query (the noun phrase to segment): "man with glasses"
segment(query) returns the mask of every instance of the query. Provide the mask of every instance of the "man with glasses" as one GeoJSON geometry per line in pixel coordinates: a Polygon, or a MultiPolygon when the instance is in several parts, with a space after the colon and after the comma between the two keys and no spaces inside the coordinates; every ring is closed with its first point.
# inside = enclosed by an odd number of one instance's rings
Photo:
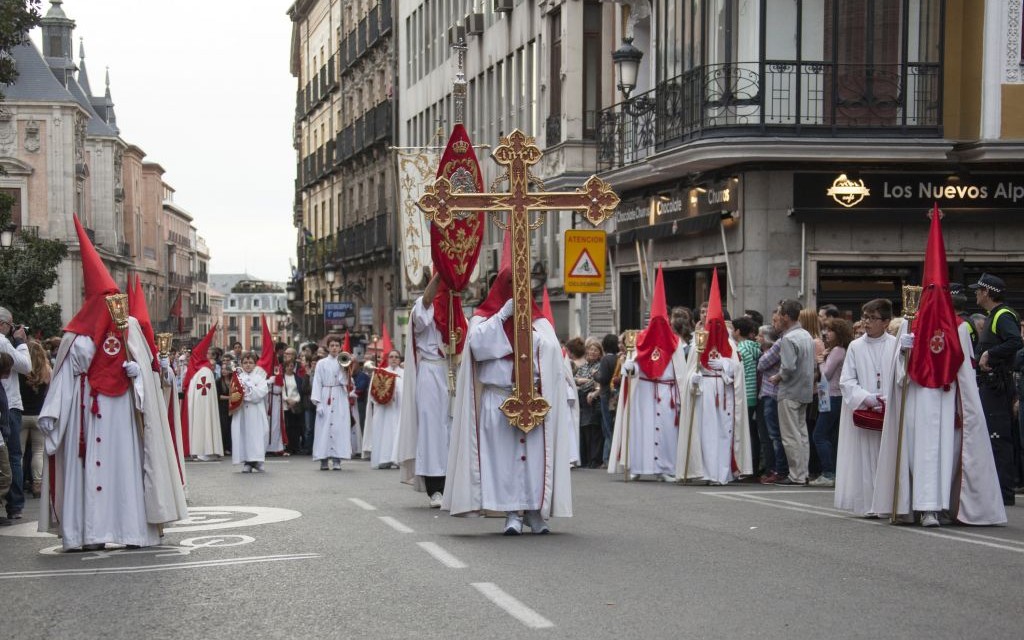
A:
{"type": "Polygon", "coordinates": [[[1014,488],[1015,470],[1011,427],[1014,390],[1011,367],[1017,353],[1023,346],[1017,313],[1003,303],[1006,287],[1003,279],[986,273],[982,275],[977,283],[968,286],[975,291],[976,303],[987,312],[986,321],[978,336],[975,348],[979,391],[990,437],[1004,505],[1015,505],[1014,488]]]}
{"type": "Polygon", "coordinates": [[[858,410],[869,410],[884,414],[884,405],[893,383],[893,366],[897,342],[896,338],[886,331],[892,318],[892,303],[885,299],[874,299],[863,305],[861,322],[866,333],[849,344],[840,379],[840,386],[843,398],[838,439],[834,504],[837,508],[863,516],[873,516],[872,501],[882,431],[860,428],[853,423],[853,411],[858,410]]]}
{"type": "Polygon", "coordinates": [[[10,460],[11,472],[13,476],[11,485],[3,501],[6,505],[7,517],[11,519],[21,519],[25,500],[24,496],[21,441],[20,437],[23,405],[20,390],[19,375],[28,375],[31,370],[31,361],[28,350],[25,327],[14,325],[12,314],[8,309],[0,307],[0,353],[8,353],[14,362],[10,374],[2,379],[2,385],[7,397],[9,406],[9,435],[6,444],[10,460]]]}

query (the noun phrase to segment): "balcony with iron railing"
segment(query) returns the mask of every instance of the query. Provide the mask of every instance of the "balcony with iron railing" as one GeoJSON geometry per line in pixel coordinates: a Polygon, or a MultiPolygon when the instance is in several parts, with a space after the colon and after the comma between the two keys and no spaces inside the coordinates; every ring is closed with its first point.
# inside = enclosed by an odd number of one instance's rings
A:
{"type": "Polygon", "coordinates": [[[696,68],[600,112],[596,125],[599,171],[630,165],[654,154],[701,138],[766,136],[809,138],[894,137],[942,137],[942,66],[938,63],[921,63],[856,65],[817,61],[768,60],[761,62],[718,64],[696,68]]]}
{"type": "Polygon", "coordinates": [[[380,213],[372,217],[342,230],[338,235],[337,255],[342,262],[348,262],[360,259],[371,258],[376,254],[386,254],[390,247],[388,239],[388,220],[389,216],[385,213],[380,213]]]}

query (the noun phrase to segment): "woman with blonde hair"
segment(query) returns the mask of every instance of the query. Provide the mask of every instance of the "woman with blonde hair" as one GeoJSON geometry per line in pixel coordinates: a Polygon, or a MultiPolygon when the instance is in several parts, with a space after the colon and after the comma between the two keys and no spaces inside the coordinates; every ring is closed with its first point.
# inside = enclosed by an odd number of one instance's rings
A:
{"type": "Polygon", "coordinates": [[[44,438],[38,427],[38,417],[48,390],[52,371],[47,351],[40,342],[31,339],[27,342],[31,364],[31,369],[28,375],[19,376],[20,391],[24,407],[22,416],[21,447],[23,452],[31,452],[31,474],[32,480],[31,489],[33,497],[40,497],[43,463],[44,438]]]}

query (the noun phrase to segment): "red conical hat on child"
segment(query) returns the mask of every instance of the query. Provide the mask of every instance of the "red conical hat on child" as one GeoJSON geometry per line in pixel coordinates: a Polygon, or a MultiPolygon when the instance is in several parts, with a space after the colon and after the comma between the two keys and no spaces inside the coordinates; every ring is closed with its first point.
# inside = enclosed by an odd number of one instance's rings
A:
{"type": "Polygon", "coordinates": [[[949,289],[948,268],[940,221],[941,215],[936,203],[930,215],[932,219],[926,252],[921,295],[918,312],[913,323],[914,347],[911,351],[908,366],[908,375],[919,385],[929,388],[947,388],[956,378],[964,357],[958,334],[959,319],[954,309],[949,289]]]}
{"type": "Polygon", "coordinates": [[[551,305],[548,290],[545,284],[542,291],[542,303],[541,307],[543,315],[549,322],[553,329],[555,324],[551,305]]]}
{"type": "Polygon", "coordinates": [[[394,348],[388,331],[387,324],[384,324],[382,328],[381,348],[382,352],[382,357],[386,360],[387,357],[394,348]]]}
{"type": "Polygon", "coordinates": [[[670,361],[678,345],[679,338],[672,329],[668,317],[663,278],[663,271],[659,265],[652,299],[651,312],[648,326],[638,335],[636,362],[645,376],[654,379],[660,378],[670,361]]]}
{"type": "Polygon", "coordinates": [[[257,364],[266,374],[268,378],[274,373],[275,359],[275,343],[266,319],[265,314],[261,314],[262,332],[262,349],[260,357],[257,364]]]}
{"type": "Polygon", "coordinates": [[[732,354],[729,338],[729,333],[724,318],[716,268],[713,272],[707,311],[704,323],[704,330],[708,331],[708,336],[705,349],[700,357],[701,365],[707,368],[709,359],[713,357],[729,358],[732,354]]]}

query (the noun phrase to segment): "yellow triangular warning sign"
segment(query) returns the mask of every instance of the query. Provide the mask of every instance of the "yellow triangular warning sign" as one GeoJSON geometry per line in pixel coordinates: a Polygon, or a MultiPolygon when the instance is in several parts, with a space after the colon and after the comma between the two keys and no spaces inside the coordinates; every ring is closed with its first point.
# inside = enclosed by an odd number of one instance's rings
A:
{"type": "Polygon", "coordinates": [[[584,248],[569,273],[570,276],[584,278],[600,278],[602,277],[587,249],[584,248]]]}

